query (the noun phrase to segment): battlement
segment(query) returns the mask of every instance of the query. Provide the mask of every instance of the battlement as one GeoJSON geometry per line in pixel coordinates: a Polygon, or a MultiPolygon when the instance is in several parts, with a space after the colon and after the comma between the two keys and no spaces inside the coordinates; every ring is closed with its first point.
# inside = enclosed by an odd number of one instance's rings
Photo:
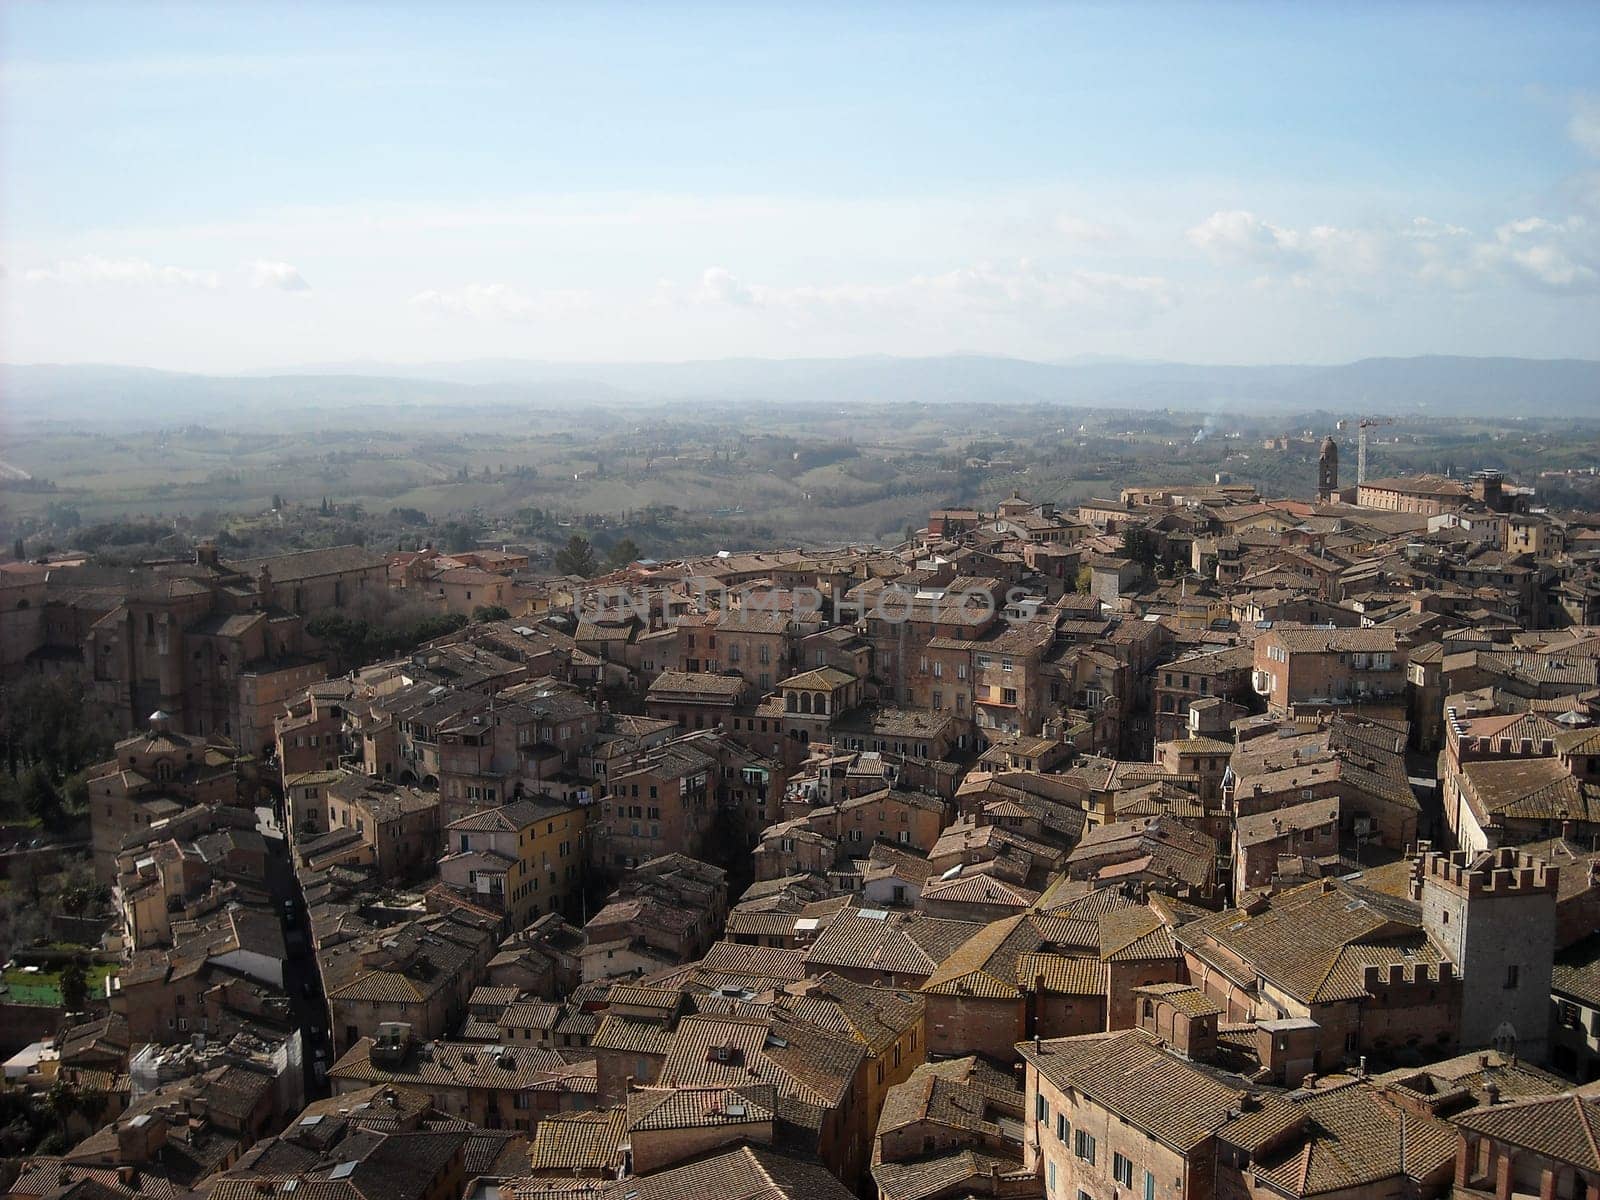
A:
{"type": "Polygon", "coordinates": [[[1368,994],[1376,996],[1379,991],[1407,986],[1424,985],[1436,986],[1450,983],[1457,978],[1454,963],[1442,961],[1435,964],[1421,962],[1401,963],[1392,963],[1384,965],[1368,964],[1363,966],[1362,987],[1368,994]]]}
{"type": "Polygon", "coordinates": [[[1556,894],[1559,882],[1559,867],[1510,847],[1475,852],[1459,850],[1446,853],[1423,848],[1412,860],[1413,897],[1419,899],[1425,885],[1442,885],[1470,896],[1530,895],[1543,893],[1556,894]]]}

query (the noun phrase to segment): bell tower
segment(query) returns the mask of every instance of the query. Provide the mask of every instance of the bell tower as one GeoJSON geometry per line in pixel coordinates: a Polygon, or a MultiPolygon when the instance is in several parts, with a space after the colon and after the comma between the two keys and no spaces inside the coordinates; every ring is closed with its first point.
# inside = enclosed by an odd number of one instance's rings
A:
{"type": "Polygon", "coordinates": [[[1322,503],[1330,503],[1338,491],[1338,447],[1332,437],[1328,435],[1322,443],[1319,456],[1318,481],[1318,501],[1322,503]]]}

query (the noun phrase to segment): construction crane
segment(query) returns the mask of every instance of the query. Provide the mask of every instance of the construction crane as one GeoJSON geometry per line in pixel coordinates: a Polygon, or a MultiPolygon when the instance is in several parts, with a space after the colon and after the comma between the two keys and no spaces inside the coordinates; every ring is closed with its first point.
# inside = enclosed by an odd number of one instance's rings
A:
{"type": "Polygon", "coordinates": [[[1396,420],[1386,417],[1362,417],[1358,423],[1357,486],[1366,483],[1367,471],[1367,432],[1369,428],[1394,425],[1396,420]]]}

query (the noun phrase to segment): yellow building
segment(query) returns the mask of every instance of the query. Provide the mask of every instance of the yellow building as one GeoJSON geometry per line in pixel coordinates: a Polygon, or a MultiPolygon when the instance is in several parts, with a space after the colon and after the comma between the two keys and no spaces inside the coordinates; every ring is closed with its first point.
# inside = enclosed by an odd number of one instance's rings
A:
{"type": "Polygon", "coordinates": [[[582,805],[522,800],[462,817],[446,826],[446,850],[439,862],[440,879],[478,906],[505,912],[510,928],[521,929],[543,913],[563,910],[581,889],[583,856],[582,837],[587,815],[582,805]]]}

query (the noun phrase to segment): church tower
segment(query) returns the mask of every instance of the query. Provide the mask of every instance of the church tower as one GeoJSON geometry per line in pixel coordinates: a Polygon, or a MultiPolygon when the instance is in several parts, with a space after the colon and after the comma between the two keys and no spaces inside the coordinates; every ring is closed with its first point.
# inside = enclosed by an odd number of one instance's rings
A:
{"type": "Polygon", "coordinates": [[[1332,437],[1328,435],[1322,444],[1319,457],[1318,492],[1318,501],[1322,503],[1330,503],[1338,491],[1338,447],[1332,437]]]}

